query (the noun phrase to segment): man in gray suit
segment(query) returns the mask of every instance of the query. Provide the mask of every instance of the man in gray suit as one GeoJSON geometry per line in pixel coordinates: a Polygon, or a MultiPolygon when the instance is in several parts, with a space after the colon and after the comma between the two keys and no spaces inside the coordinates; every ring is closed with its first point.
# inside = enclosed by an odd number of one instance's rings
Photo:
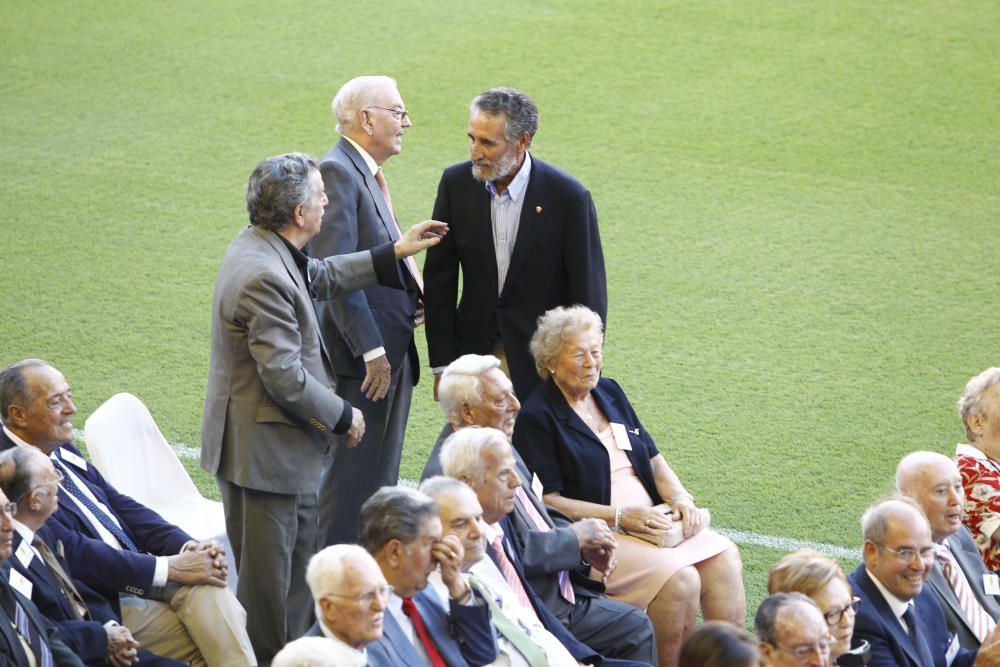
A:
{"type": "MultiPolygon", "coordinates": [[[[413,339],[414,326],[422,322],[421,277],[412,259],[403,263],[404,290],[375,285],[316,303],[322,336],[337,376],[338,394],[362,411],[366,425],[365,434],[357,448],[340,447],[327,460],[319,497],[320,532],[327,545],[357,541],[359,533],[358,520],[361,504],[381,486],[396,485],[413,386],[419,377],[419,363],[413,339]]],[[[308,254],[320,258],[366,250],[397,240],[401,234],[382,169],[389,158],[401,151],[401,136],[411,123],[394,80],[385,76],[361,76],[346,82],[331,102],[341,139],[322,159],[319,165],[329,203],[320,232],[309,242],[308,254]]]]}
{"type": "Polygon", "coordinates": [[[896,483],[899,492],[914,499],[923,509],[930,523],[933,540],[938,548],[936,561],[927,579],[928,584],[938,598],[950,631],[956,634],[963,648],[978,649],[983,639],[991,632],[1000,616],[998,577],[986,569],[970,532],[962,523],[962,510],[965,498],[961,476],[954,460],[935,452],[919,451],[905,456],[897,466],[896,483]]]}
{"type": "Polygon", "coordinates": [[[327,200],[317,163],[307,155],[293,153],[265,159],[250,176],[246,198],[251,225],[240,232],[228,249],[220,267],[213,299],[212,348],[202,432],[201,465],[217,478],[226,512],[227,528],[240,577],[237,594],[247,611],[247,628],[260,664],[267,665],[285,642],[304,633],[308,627],[311,601],[304,577],[307,562],[317,548],[316,492],[324,458],[336,434],[347,434],[346,447],[354,446],[365,432],[362,413],[335,394],[332,369],[321,340],[312,298],[326,299],[344,291],[366,287],[376,282],[403,287],[400,260],[438,242],[447,226],[429,220],[414,226],[399,240],[366,251],[319,261],[307,257],[300,249],[319,231],[327,200]]]}

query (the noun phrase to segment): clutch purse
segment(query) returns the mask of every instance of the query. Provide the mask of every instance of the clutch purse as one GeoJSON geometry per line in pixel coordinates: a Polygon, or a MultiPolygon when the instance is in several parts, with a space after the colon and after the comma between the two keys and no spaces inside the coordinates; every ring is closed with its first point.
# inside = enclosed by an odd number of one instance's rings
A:
{"type": "MultiPolygon", "coordinates": [[[[627,533],[630,535],[648,542],[658,547],[665,548],[675,547],[684,541],[683,527],[680,521],[672,521],[670,527],[665,529],[655,529],[652,534],[627,533]]],[[[710,513],[708,509],[698,508],[698,512],[702,513],[703,521],[701,529],[708,527],[710,523],[710,513]]],[[[665,503],[653,507],[653,509],[669,516],[673,511],[670,505],[665,503]]]]}

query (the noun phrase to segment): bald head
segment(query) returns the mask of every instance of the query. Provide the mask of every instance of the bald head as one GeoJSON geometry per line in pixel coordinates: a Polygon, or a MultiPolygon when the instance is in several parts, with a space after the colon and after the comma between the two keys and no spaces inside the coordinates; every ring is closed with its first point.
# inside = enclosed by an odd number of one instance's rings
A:
{"type": "Polygon", "coordinates": [[[948,457],[938,453],[926,451],[918,451],[905,456],[899,463],[896,473],[896,485],[899,492],[917,502],[926,515],[931,528],[933,541],[941,543],[945,538],[960,531],[962,523],[962,510],[965,498],[961,475],[954,461],[948,457]]]}

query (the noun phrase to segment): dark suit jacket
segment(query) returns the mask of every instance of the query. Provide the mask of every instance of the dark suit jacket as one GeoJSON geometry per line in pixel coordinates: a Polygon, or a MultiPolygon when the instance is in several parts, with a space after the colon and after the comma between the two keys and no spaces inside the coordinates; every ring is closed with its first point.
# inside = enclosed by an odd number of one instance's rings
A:
{"type": "MultiPolygon", "coordinates": [[[[863,562],[849,577],[854,593],[861,598],[861,604],[855,620],[854,641],[864,639],[870,643],[872,651],[869,667],[919,667],[917,654],[906,632],[878,589],[868,575],[863,562]]],[[[946,667],[946,653],[952,638],[934,593],[925,587],[913,600],[914,613],[920,630],[929,648],[936,667],[946,667]]],[[[976,652],[961,649],[952,662],[952,667],[969,667],[975,662],[976,652]]]]}
{"type": "Polygon", "coordinates": [[[10,563],[4,563],[0,570],[0,600],[5,601],[0,606],[0,667],[27,667],[29,662],[13,626],[14,619],[8,617],[4,609],[11,596],[15,597],[28,615],[32,631],[43,637],[51,651],[55,667],[83,667],[81,660],[63,642],[55,625],[47,621],[32,602],[13,589],[9,583],[10,563]]]}
{"type": "MultiPolygon", "coordinates": [[[[961,526],[957,533],[948,538],[952,553],[959,567],[963,571],[975,598],[995,621],[1000,617],[1000,603],[997,596],[985,594],[983,576],[988,574],[972,535],[965,526],[961,526]]],[[[971,629],[952,589],[939,564],[935,564],[926,582],[938,598],[950,631],[957,635],[963,648],[976,649],[980,646],[978,639],[971,629]]]]}
{"type": "MultiPolygon", "coordinates": [[[[488,606],[482,601],[477,605],[450,604],[448,612],[430,585],[412,599],[437,649],[449,667],[478,667],[495,661],[498,652],[495,633],[490,618],[488,606]]],[[[384,630],[381,638],[367,646],[369,664],[373,667],[423,667],[423,663],[413,645],[408,639],[392,614],[387,610],[384,617],[384,630]]]]}
{"type": "MultiPolygon", "coordinates": [[[[380,346],[385,348],[388,361],[395,370],[409,356],[412,363],[415,385],[419,375],[419,364],[413,338],[414,321],[418,296],[410,278],[405,281],[409,287],[406,291],[375,285],[316,303],[317,313],[336,375],[364,378],[367,370],[361,355],[380,346]]],[[[342,138],[319,162],[329,202],[324,214],[321,230],[307,245],[310,256],[320,258],[367,250],[398,239],[395,222],[376,181],[360,153],[347,139],[342,138]]],[[[408,277],[408,271],[403,267],[402,274],[408,277]]]]}
{"type": "MultiPolygon", "coordinates": [[[[159,514],[116,490],[94,466],[87,464],[85,469],[63,456],[65,450],[82,459],[82,453],[68,442],[56,450],[55,454],[63,465],[71,469],[91,491],[98,500],[114,513],[122,527],[143,554],[116,549],[104,543],[80,510],[77,504],[64,490],[60,489],[59,510],[45,523],[54,538],[63,542],[67,559],[72,565],[74,578],[82,581],[106,598],[118,614],[118,594],[122,592],[144,597],[151,590],[155,566],[155,556],[167,556],[177,554],[184,543],[193,538],[178,527],[165,521],[159,514]]],[[[0,430],[0,451],[16,445],[0,430]]]]}
{"type": "Polygon", "coordinates": [[[213,298],[211,358],[202,429],[201,465],[210,473],[241,487],[289,495],[318,488],[325,458],[335,429],[345,433],[350,424],[349,407],[335,393],[333,371],[323,346],[312,299],[328,299],[346,291],[367,287],[376,283],[402,287],[401,277],[391,244],[360,253],[309,261],[310,282],[307,286],[293,256],[278,234],[251,226],[241,231],[228,249],[220,267],[213,298]]]}
{"type": "Polygon", "coordinates": [[[493,241],[489,194],[483,183],[473,180],[470,161],[446,168],[441,178],[432,218],[449,223],[449,232],[442,242],[428,251],[424,266],[426,329],[430,366],[440,367],[467,353],[490,354],[499,335],[504,347],[516,395],[526,397],[539,381],[528,346],[539,316],[555,306],[583,304],[596,311],[606,323],[607,303],[605,268],[595,208],[590,193],[571,175],[532,156],[530,179],[524,197],[517,237],[503,291],[498,291],[496,257],[493,241]],[[462,277],[461,302],[457,299],[460,268],[462,277]]]}
{"type": "MultiPolygon", "coordinates": [[[[558,492],[570,498],[608,505],[611,497],[610,466],[606,450],[596,435],[569,406],[551,378],[536,389],[524,402],[515,424],[512,441],[530,469],[539,476],[543,486],[543,493],[558,492]]],[[[651,461],[659,452],[650,435],[643,427],[620,386],[612,379],[602,377],[591,394],[610,422],[624,424],[632,449],[626,453],[654,504],[663,503],[656,490],[651,461]]]]}

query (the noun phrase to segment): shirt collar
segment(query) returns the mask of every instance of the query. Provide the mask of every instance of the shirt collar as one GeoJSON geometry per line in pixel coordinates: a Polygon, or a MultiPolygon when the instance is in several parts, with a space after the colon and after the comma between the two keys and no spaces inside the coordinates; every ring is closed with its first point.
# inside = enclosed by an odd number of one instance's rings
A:
{"type": "MultiPolygon", "coordinates": [[[[531,162],[530,153],[525,152],[525,158],[521,167],[505,191],[509,196],[511,200],[516,201],[520,200],[523,196],[526,190],[530,176],[531,166],[531,162]]],[[[486,187],[492,197],[498,197],[496,189],[493,181],[488,181],[486,187]]]]}
{"type": "Polygon", "coordinates": [[[33,543],[34,537],[34,531],[16,519],[12,519],[12,523],[13,527],[17,533],[21,535],[22,539],[29,545],[33,543]]]}
{"type": "Polygon", "coordinates": [[[356,649],[345,642],[335,635],[325,624],[322,619],[318,619],[318,623],[321,631],[325,637],[346,648],[362,655],[366,655],[366,651],[364,648],[360,649],[356,649]]]}
{"type": "Polygon", "coordinates": [[[17,446],[33,446],[18,436],[9,429],[4,424],[3,430],[7,437],[11,439],[17,446]]]}
{"type": "Polygon", "coordinates": [[[499,523],[485,524],[483,531],[487,541],[487,546],[492,545],[497,537],[503,538],[504,532],[499,523]]]}
{"type": "Polygon", "coordinates": [[[291,254],[296,265],[304,274],[308,265],[308,256],[300,249],[282,235],[278,233],[277,235],[285,245],[291,254]]]}
{"type": "Polygon", "coordinates": [[[987,462],[990,460],[983,451],[973,445],[960,443],[956,445],[956,455],[964,455],[987,462]]]}
{"type": "Polygon", "coordinates": [[[358,151],[368,167],[372,175],[374,176],[380,168],[379,166],[366,150],[351,138],[346,136],[342,137],[352,144],[358,151]]]}
{"type": "Polygon", "coordinates": [[[907,608],[913,604],[912,601],[904,601],[900,599],[886,589],[879,580],[870,570],[866,568],[866,572],[871,580],[879,590],[892,611],[896,617],[901,619],[907,608]]]}
{"type": "Polygon", "coordinates": [[[387,604],[387,610],[391,611],[396,616],[402,615],[402,608],[403,600],[395,591],[390,589],[387,604]]]}

